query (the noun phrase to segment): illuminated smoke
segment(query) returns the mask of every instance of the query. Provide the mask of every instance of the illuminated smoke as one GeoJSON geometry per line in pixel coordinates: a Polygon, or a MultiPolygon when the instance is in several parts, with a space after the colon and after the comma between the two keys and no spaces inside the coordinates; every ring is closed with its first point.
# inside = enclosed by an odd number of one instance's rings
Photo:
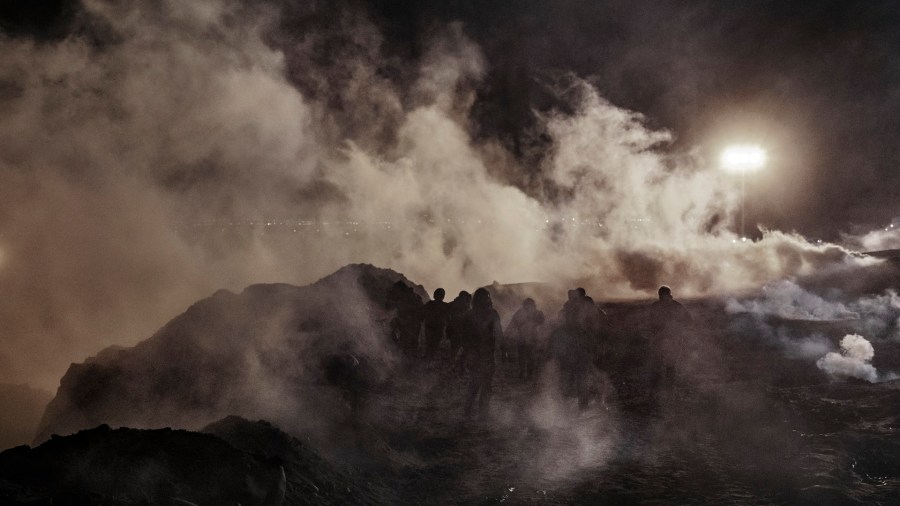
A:
{"type": "Polygon", "coordinates": [[[110,344],[134,345],[195,300],[222,288],[237,290],[256,282],[307,283],[354,261],[392,268],[415,280],[456,291],[496,281],[583,282],[598,297],[646,296],[663,283],[675,283],[683,296],[756,288],[767,281],[827,268],[851,270],[866,262],[831,244],[812,245],[796,235],[767,230],[759,242],[736,244],[731,228],[739,201],[734,183],[693,154],[673,152],[670,133],[649,128],[640,114],[617,107],[577,76],[559,76],[546,85],[569,110],[541,113],[536,129],[548,139],[546,155],[527,167],[494,139],[476,136],[469,117],[488,62],[458,24],[434,30],[418,61],[402,62],[398,78],[387,79],[383,62],[392,61],[374,24],[350,10],[335,25],[287,33],[273,7],[213,1],[124,4],[85,0],[81,32],[59,41],[40,44],[24,39],[0,39],[0,225],[5,251],[0,280],[10,294],[0,306],[0,381],[28,381],[51,389],[68,365],[110,344]],[[324,64],[315,47],[330,37],[340,38],[324,64]]]}
{"type": "Polygon", "coordinates": [[[840,302],[827,301],[818,295],[805,290],[793,281],[783,280],[762,287],[762,297],[744,300],[730,298],[726,305],[726,311],[732,314],[742,312],[777,315],[782,318],[791,319],[822,320],[859,319],[861,314],[850,309],[844,304],[840,302]]]}
{"type": "Polygon", "coordinates": [[[740,300],[733,297],[727,301],[725,309],[730,314],[745,313],[754,317],[748,322],[744,321],[753,335],[782,349],[786,357],[816,361],[818,368],[833,376],[858,378],[872,382],[896,379],[894,374],[879,375],[871,361],[874,356],[874,346],[859,334],[847,334],[840,340],[840,351],[834,351],[832,341],[819,332],[805,333],[789,326],[788,322],[831,322],[880,339],[894,341],[899,337],[900,321],[900,298],[892,289],[880,295],[857,297],[847,296],[833,290],[830,297],[826,298],[803,288],[791,281],[781,281],[764,286],[759,296],[740,300]]]}
{"type": "MultiPolygon", "coordinates": [[[[763,316],[773,315],[786,320],[829,321],[841,321],[866,334],[881,339],[900,340],[900,296],[892,289],[878,295],[860,296],[846,295],[834,289],[830,290],[831,296],[827,298],[803,288],[793,281],[783,280],[765,285],[758,296],[743,299],[729,298],[724,309],[730,314],[747,313],[763,316]]],[[[772,334],[771,330],[761,329],[767,334],[772,334]]],[[[761,326],[768,325],[760,321],[761,326]]]]}

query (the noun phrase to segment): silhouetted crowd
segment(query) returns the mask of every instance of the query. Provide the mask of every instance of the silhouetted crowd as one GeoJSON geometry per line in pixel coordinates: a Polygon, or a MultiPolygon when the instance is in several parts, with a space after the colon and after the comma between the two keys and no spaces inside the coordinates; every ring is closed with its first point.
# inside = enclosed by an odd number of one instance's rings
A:
{"type": "Polygon", "coordinates": [[[389,328],[393,340],[408,360],[432,362],[444,359],[454,373],[468,378],[465,415],[486,415],[491,397],[493,379],[498,359],[517,363],[517,376],[523,381],[532,382],[543,372],[556,375],[563,396],[577,398],[580,408],[586,408],[598,393],[597,376],[616,377],[627,370],[640,370],[645,377],[644,385],[651,393],[676,381],[676,366],[685,350],[684,337],[691,327],[692,317],[683,305],[674,299],[669,287],[663,286],[658,290],[659,299],[649,306],[641,322],[639,335],[627,343],[618,342],[615,337],[621,334],[601,307],[581,288],[569,290],[567,299],[554,320],[548,320],[532,298],[525,298],[504,329],[487,288],[479,288],[472,294],[462,290],[450,303],[444,301],[445,289],[434,290],[433,299],[424,303],[409,285],[399,281],[392,286],[388,298],[388,308],[397,310],[389,328]]]}

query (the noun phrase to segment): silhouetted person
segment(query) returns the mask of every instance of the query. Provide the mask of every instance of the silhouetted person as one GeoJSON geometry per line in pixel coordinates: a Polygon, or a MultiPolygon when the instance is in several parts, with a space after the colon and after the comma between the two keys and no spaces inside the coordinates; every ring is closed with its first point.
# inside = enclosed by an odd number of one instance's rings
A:
{"type": "Polygon", "coordinates": [[[587,295],[584,288],[576,288],[575,293],[573,323],[587,340],[586,344],[592,347],[596,344],[597,336],[605,323],[606,317],[605,313],[599,308],[591,297],[587,295]]]}
{"type": "Polygon", "coordinates": [[[421,300],[411,287],[401,281],[397,281],[392,287],[388,295],[388,308],[396,308],[396,316],[391,323],[393,337],[404,355],[411,358],[417,356],[418,346],[418,340],[421,324],[423,304],[421,300]]]}
{"type": "Polygon", "coordinates": [[[551,335],[551,352],[560,369],[563,391],[566,395],[577,395],[580,407],[585,407],[589,404],[591,389],[591,379],[594,375],[593,366],[598,363],[599,344],[606,320],[605,314],[586,293],[583,287],[568,291],[568,299],[559,313],[560,325],[551,335]]]}
{"type": "Polygon", "coordinates": [[[651,310],[654,318],[654,323],[663,324],[667,326],[677,325],[684,326],[688,326],[692,321],[692,317],[686,308],[679,302],[673,298],[670,287],[664,285],[659,288],[658,292],[659,300],[655,301],[651,306],[651,310]]]}
{"type": "Polygon", "coordinates": [[[670,385],[674,380],[675,364],[679,362],[684,351],[684,336],[689,330],[693,320],[687,309],[680,303],[673,298],[670,287],[664,285],[659,288],[658,293],[659,299],[650,305],[650,313],[651,375],[651,386],[658,387],[662,381],[670,385]]]}
{"type": "Polygon", "coordinates": [[[558,320],[563,324],[570,324],[575,321],[575,315],[577,311],[578,302],[578,291],[574,289],[567,291],[567,300],[561,309],[558,314],[558,320]]]}
{"type": "Polygon", "coordinates": [[[426,303],[423,309],[423,326],[425,345],[425,359],[433,359],[439,347],[444,335],[449,313],[448,303],[444,303],[445,291],[443,288],[439,288],[434,291],[433,300],[426,303]]]}
{"type": "Polygon", "coordinates": [[[526,298],[521,306],[513,316],[508,326],[506,334],[511,337],[517,348],[518,370],[519,377],[527,380],[532,378],[535,370],[535,349],[537,345],[539,328],[544,322],[544,314],[537,309],[535,302],[532,298],[526,298]]]}
{"type": "Polygon", "coordinates": [[[446,335],[450,345],[450,359],[452,367],[462,373],[464,356],[460,354],[460,351],[469,332],[466,328],[466,314],[471,308],[471,304],[472,296],[466,291],[461,291],[455,299],[448,304],[448,319],[446,327],[446,335]]]}
{"type": "Polygon", "coordinates": [[[469,335],[465,347],[465,351],[470,369],[470,378],[468,386],[468,393],[465,406],[465,416],[471,415],[477,398],[478,404],[478,411],[481,416],[486,416],[492,391],[492,381],[495,369],[495,359],[494,355],[497,342],[503,339],[502,329],[499,315],[492,305],[492,301],[489,292],[484,288],[479,288],[473,295],[472,308],[467,314],[469,335]]]}
{"type": "Polygon", "coordinates": [[[576,300],[573,324],[577,330],[579,338],[579,348],[581,352],[590,357],[593,363],[599,367],[602,361],[599,357],[609,352],[610,321],[607,315],[591,297],[587,295],[584,288],[576,288],[576,300]]]}

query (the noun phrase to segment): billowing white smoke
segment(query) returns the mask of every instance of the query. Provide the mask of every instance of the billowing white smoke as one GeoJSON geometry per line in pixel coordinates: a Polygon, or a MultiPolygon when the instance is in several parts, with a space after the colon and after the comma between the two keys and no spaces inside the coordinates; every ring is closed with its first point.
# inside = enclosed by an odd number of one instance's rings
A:
{"type": "Polygon", "coordinates": [[[842,338],[840,345],[840,352],[830,352],[816,362],[818,368],[834,376],[849,377],[861,379],[874,383],[880,381],[896,379],[896,375],[892,373],[881,377],[871,362],[874,357],[874,349],[871,343],[862,336],[855,334],[848,334],[842,338]]]}
{"type": "Polygon", "coordinates": [[[851,298],[836,292],[828,299],[803,288],[793,281],[781,280],[764,286],[759,297],[745,299],[729,298],[725,308],[728,313],[750,313],[758,315],[773,315],[790,320],[830,321],[837,320],[848,321],[857,330],[871,336],[894,340],[900,339],[900,296],[891,289],[880,295],[851,298]]]}
{"type": "Polygon", "coordinates": [[[861,298],[851,308],[860,314],[861,321],[858,327],[866,334],[896,341],[900,339],[900,298],[896,291],[890,290],[881,295],[861,298]]]}
{"type": "Polygon", "coordinates": [[[843,303],[826,301],[818,295],[805,290],[791,280],[781,280],[762,287],[762,297],[752,299],[742,300],[731,298],[726,304],[726,311],[732,314],[742,312],[746,312],[758,314],[771,314],[787,319],[826,320],[859,319],[860,313],[848,309],[843,303]]]}
{"type": "Polygon", "coordinates": [[[469,120],[475,92],[488,63],[458,25],[439,31],[408,81],[400,84],[381,77],[381,37],[371,23],[351,15],[341,27],[353,42],[333,65],[349,79],[333,79],[326,68],[301,68],[323,86],[340,86],[341,112],[320,96],[305,96],[286,78],[285,56],[307,53],[316,30],[294,35],[294,46],[274,47],[264,41],[277,20],[270,8],[216,0],[120,4],[103,0],[83,1],[90,27],[103,33],[101,42],[75,36],[48,45],[0,37],[0,208],[0,283],[11,296],[0,302],[0,381],[26,381],[52,388],[66,366],[110,344],[133,344],[191,303],[221,287],[239,290],[249,283],[270,281],[309,282],[351,262],[368,262],[395,269],[418,282],[454,291],[491,282],[579,280],[599,297],[644,295],[669,282],[681,296],[754,288],[770,280],[825,269],[852,269],[866,262],[833,245],[811,245],[798,236],[771,231],[752,244],[736,244],[730,228],[739,199],[736,184],[694,156],[666,154],[670,135],[646,127],[640,114],[618,108],[577,77],[563,79],[574,114],[548,113],[540,121],[551,147],[543,166],[524,168],[496,140],[475,138],[469,120]],[[300,222],[362,223],[361,234],[324,226],[299,239],[246,228],[249,221],[300,222]]]}
{"type": "Polygon", "coordinates": [[[872,382],[888,380],[897,377],[892,373],[880,376],[871,362],[874,355],[874,346],[860,334],[847,334],[841,339],[839,352],[833,351],[831,342],[819,333],[803,336],[794,335],[784,326],[766,320],[766,316],[775,316],[787,320],[824,321],[840,320],[861,332],[887,339],[897,339],[900,313],[900,298],[893,290],[881,295],[848,300],[830,300],[804,289],[792,281],[783,280],[765,286],[760,297],[741,300],[733,298],[726,302],[726,311],[731,314],[744,313],[755,315],[753,333],[782,348],[786,356],[793,358],[815,360],[818,368],[834,376],[854,377],[872,382]]]}

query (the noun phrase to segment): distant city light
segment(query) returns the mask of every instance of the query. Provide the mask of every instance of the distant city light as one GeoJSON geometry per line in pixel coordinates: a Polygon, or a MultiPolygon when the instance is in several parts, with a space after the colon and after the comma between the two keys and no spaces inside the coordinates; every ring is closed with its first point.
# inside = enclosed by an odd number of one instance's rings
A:
{"type": "Polygon", "coordinates": [[[749,145],[736,145],[730,146],[723,150],[720,160],[722,167],[726,170],[736,172],[742,172],[759,170],[766,164],[767,158],[767,154],[765,150],[759,146],[749,145]]]}

